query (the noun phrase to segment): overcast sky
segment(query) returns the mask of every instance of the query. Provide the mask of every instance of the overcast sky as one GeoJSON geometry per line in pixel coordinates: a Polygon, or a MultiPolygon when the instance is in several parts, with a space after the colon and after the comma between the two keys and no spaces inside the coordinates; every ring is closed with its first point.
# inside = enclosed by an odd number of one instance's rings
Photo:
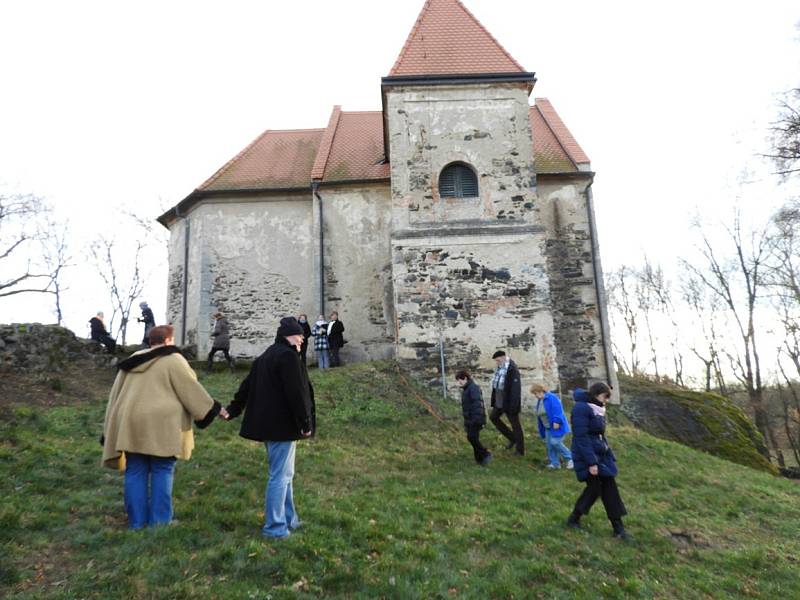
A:
{"type": "MultiPolygon", "coordinates": [[[[72,223],[76,255],[97,230],[118,230],[120,206],[152,218],[179,201],[265,129],[324,128],[334,103],[348,110],[380,110],[380,77],[388,74],[423,4],[423,0],[307,0],[303,2],[111,2],[5,1],[0,6],[0,181],[9,189],[43,195],[72,223]]],[[[795,1],[700,2],[465,0],[465,5],[524,67],[538,76],[532,97],[548,97],[591,159],[597,175],[594,190],[604,266],[609,269],[646,251],[653,260],[669,263],[689,242],[685,233],[693,211],[724,216],[737,192],[736,182],[744,168],[756,169],[757,192],[742,195],[751,215],[763,217],[790,192],[762,175],[753,157],[767,148],[766,138],[779,93],[800,84],[799,2],[795,1]]],[[[98,309],[111,310],[104,291],[85,266],[75,267],[66,301],[67,325],[85,336],[85,321],[98,309]]],[[[52,320],[48,304],[31,298],[0,304],[0,321],[52,320]]],[[[152,258],[154,271],[145,292],[160,322],[165,316],[166,256],[152,258]]]]}

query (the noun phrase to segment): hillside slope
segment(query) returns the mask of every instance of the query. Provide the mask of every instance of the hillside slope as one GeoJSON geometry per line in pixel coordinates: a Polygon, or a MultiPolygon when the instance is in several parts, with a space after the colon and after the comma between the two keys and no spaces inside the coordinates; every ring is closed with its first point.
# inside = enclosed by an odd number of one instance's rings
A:
{"type": "MultiPolygon", "coordinates": [[[[528,455],[514,458],[490,426],[482,436],[496,457],[488,469],[475,466],[460,427],[457,406],[427,399],[388,363],[369,363],[311,374],[317,394],[319,436],[298,446],[295,497],[304,528],[285,542],[265,541],[260,537],[265,470],[264,447],[237,437],[239,423],[218,422],[198,434],[194,459],[177,467],[174,490],[177,526],[141,532],[126,531],[121,475],[98,467],[100,449],[97,443],[105,405],[104,395],[90,393],[82,402],[48,408],[15,405],[0,414],[0,545],[0,596],[10,598],[597,598],[800,597],[798,526],[800,522],[800,488],[797,483],[743,467],[630,428],[612,428],[608,434],[621,462],[619,483],[630,513],[627,524],[636,541],[628,545],[613,539],[600,505],[585,520],[585,531],[566,531],[562,524],[581,488],[570,471],[545,471],[543,446],[533,437],[532,415],[525,414],[528,455]]],[[[217,374],[202,380],[215,397],[227,402],[242,375],[217,374]]]]}

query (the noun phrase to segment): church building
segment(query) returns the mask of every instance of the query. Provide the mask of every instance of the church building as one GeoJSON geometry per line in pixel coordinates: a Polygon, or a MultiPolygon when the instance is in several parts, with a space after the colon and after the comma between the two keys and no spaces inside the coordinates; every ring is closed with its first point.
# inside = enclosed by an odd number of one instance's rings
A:
{"type": "Polygon", "coordinates": [[[233,355],[255,357],[272,342],[280,317],[306,313],[311,321],[336,309],[345,326],[344,362],[393,357],[435,378],[443,355],[449,380],[456,369],[487,370],[494,366],[491,355],[502,348],[516,361],[525,379],[565,390],[603,379],[615,385],[591,189],[594,175],[589,159],[548,100],[531,96],[537,78],[521,66],[458,0],[427,0],[393,66],[381,80],[382,110],[352,113],[334,105],[327,123],[316,129],[267,130],[158,220],[170,230],[168,318],[176,326],[176,338],[203,353],[211,348],[212,313],[222,311],[230,320],[233,355]]]}

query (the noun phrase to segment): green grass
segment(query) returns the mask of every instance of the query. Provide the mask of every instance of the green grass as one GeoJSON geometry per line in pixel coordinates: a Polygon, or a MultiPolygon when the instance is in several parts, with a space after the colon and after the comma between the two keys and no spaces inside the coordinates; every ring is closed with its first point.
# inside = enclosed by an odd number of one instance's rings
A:
{"type": "MultiPolygon", "coordinates": [[[[260,534],[266,473],[264,447],[237,437],[239,422],[218,422],[198,434],[193,460],[177,465],[174,495],[177,526],[136,532],[126,530],[121,474],[100,468],[98,439],[106,400],[102,398],[50,409],[16,406],[0,417],[0,597],[9,598],[523,598],[640,598],[799,597],[800,489],[795,482],[777,478],[621,426],[608,433],[620,462],[619,484],[631,516],[625,521],[636,542],[627,545],[612,538],[600,504],[585,520],[585,531],[566,530],[562,524],[581,488],[570,471],[545,471],[543,444],[529,436],[526,457],[512,457],[490,425],[482,436],[496,457],[488,469],[476,467],[461,429],[457,405],[433,401],[444,422],[435,419],[419,400],[426,394],[398,377],[391,363],[371,363],[311,374],[316,390],[319,432],[314,440],[299,443],[295,483],[296,504],[305,527],[285,541],[265,541],[260,534]]],[[[242,375],[218,373],[202,380],[214,397],[227,402],[242,375]]],[[[533,433],[532,415],[527,414],[523,425],[533,433]]]]}

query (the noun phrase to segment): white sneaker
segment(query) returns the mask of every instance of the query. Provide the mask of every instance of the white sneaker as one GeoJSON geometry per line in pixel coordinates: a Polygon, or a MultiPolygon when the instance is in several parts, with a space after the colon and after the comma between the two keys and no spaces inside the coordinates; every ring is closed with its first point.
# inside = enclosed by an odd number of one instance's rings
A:
{"type": "Polygon", "coordinates": [[[560,466],[557,466],[552,464],[548,464],[546,468],[554,470],[560,469],[560,466]]]}
{"type": "Polygon", "coordinates": [[[569,460],[565,468],[570,470],[574,469],[574,464],[572,460],[569,460]]]}

